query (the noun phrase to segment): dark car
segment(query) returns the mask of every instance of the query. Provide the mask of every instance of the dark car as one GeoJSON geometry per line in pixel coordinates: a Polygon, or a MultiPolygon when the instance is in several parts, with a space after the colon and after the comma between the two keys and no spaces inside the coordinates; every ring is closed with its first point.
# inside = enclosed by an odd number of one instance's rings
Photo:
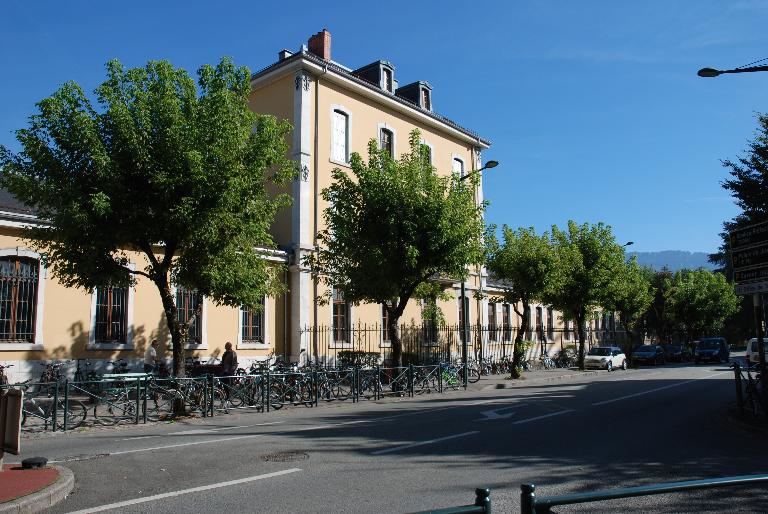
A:
{"type": "Polygon", "coordinates": [[[686,362],[691,360],[691,353],[689,349],[683,345],[669,344],[663,346],[666,356],[667,361],[681,362],[686,362]]]}
{"type": "Polygon", "coordinates": [[[662,364],[666,362],[666,355],[661,345],[642,345],[644,346],[637,347],[632,354],[632,362],[636,364],[649,363],[654,364],[662,364]]]}
{"type": "Polygon", "coordinates": [[[722,337],[710,337],[708,338],[704,338],[697,342],[694,354],[694,359],[696,364],[703,362],[728,362],[730,354],[726,340],[722,337]]]}

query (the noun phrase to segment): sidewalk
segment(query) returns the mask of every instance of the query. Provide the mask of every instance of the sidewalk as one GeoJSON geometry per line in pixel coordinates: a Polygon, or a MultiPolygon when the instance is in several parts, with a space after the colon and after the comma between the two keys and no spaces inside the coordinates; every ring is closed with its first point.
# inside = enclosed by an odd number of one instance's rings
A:
{"type": "MultiPolygon", "coordinates": [[[[510,379],[508,374],[483,376],[478,384],[472,384],[469,388],[481,386],[481,390],[486,391],[497,389],[509,389],[523,385],[541,382],[549,382],[562,380],[575,379],[581,377],[585,377],[608,373],[606,370],[589,370],[581,371],[575,368],[558,368],[550,370],[541,370],[524,372],[521,379],[510,379]]],[[[621,370],[621,374],[627,371],[621,370]]]]}
{"type": "Polygon", "coordinates": [[[74,486],[74,476],[69,469],[58,466],[48,466],[37,469],[23,469],[17,464],[5,464],[0,475],[0,513],[32,513],[39,512],[52,506],[65,498],[72,490],[74,486]]]}

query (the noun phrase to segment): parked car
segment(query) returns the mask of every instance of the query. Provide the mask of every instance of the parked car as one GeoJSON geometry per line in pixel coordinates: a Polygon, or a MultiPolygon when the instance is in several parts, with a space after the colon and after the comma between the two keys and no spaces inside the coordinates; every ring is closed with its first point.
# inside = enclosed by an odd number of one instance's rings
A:
{"type": "Polygon", "coordinates": [[[632,354],[632,360],[634,364],[650,363],[655,365],[658,364],[664,364],[666,361],[666,355],[662,345],[642,345],[635,349],[632,354]]]}
{"type": "Polygon", "coordinates": [[[680,344],[669,344],[667,345],[663,345],[667,361],[682,362],[687,362],[691,360],[691,350],[684,345],[680,344]]]}
{"type": "Polygon", "coordinates": [[[696,347],[694,353],[694,360],[696,364],[698,364],[703,361],[718,362],[728,362],[730,355],[730,350],[724,337],[709,337],[707,338],[703,338],[696,343],[696,347]]]}
{"type": "MultiPolygon", "coordinates": [[[[747,344],[746,354],[745,354],[747,366],[750,366],[759,364],[759,348],[757,342],[757,338],[751,338],[747,344]]],[[[764,338],[763,341],[764,349],[767,356],[768,356],[768,338],[764,338]]]]}
{"type": "Polygon", "coordinates": [[[590,349],[584,360],[584,364],[585,368],[605,369],[609,371],[615,368],[627,369],[627,360],[625,355],[621,349],[617,347],[595,347],[590,349]]]}

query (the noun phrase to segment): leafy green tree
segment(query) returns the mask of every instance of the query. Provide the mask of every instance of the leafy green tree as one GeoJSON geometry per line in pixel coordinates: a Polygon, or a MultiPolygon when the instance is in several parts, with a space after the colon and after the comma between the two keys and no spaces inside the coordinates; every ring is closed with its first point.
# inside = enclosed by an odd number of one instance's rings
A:
{"type": "Polygon", "coordinates": [[[220,305],[257,307],[262,296],[280,291],[277,270],[262,259],[258,248],[275,246],[268,230],[277,210],[289,202],[285,195],[269,196],[265,185],[269,179],[281,184],[294,175],[294,165],[286,159],[288,124],[249,111],[250,72],[225,58],[215,67],[205,65],[199,69],[197,85],[184,70],[173,67],[168,61],[151,61],[143,68],[125,69],[117,60],[107,63],[107,80],[95,91],[96,105],[75,82],[66,83],[50,97],[37,103],[38,113],[30,117],[29,127],[15,132],[23,150],[17,154],[0,147],[1,182],[19,199],[36,210],[42,224],[24,231],[24,236],[45,255],[48,264],[63,284],[88,290],[107,285],[128,286],[141,276],[151,281],[159,291],[172,343],[174,374],[183,376],[183,336],[197,315],[181,326],[171,284],[198,292],[195,312],[199,315],[204,296],[220,305]],[[131,251],[141,252],[144,260],[130,265],[131,251]]]}
{"type": "Polygon", "coordinates": [[[659,271],[654,271],[650,278],[653,297],[645,317],[649,329],[656,337],[659,342],[665,342],[669,340],[669,323],[670,315],[669,311],[668,292],[671,286],[671,282],[673,275],[668,268],[664,267],[659,271]]]}
{"type": "Polygon", "coordinates": [[[542,298],[555,265],[551,242],[548,234],[537,235],[533,227],[513,229],[503,226],[503,244],[499,244],[495,238],[489,237],[487,245],[487,267],[504,285],[504,300],[511,304],[522,321],[514,343],[512,370],[512,378],[520,378],[522,359],[524,354],[522,342],[524,335],[529,330],[530,310],[531,303],[542,298]],[[522,304],[522,312],[518,306],[522,304]]]}
{"type": "Polygon", "coordinates": [[[368,144],[369,155],[367,163],[356,152],[350,158],[351,174],[337,168],[332,172],[333,184],[322,191],[322,198],[329,204],[323,213],[327,228],[318,235],[320,245],[315,253],[306,259],[314,274],[328,285],[342,289],[346,300],[355,303],[366,302],[382,304],[387,313],[393,360],[396,365],[402,365],[402,345],[397,323],[418,287],[436,276],[460,278],[466,276],[468,264],[482,263],[484,226],[482,218],[484,206],[475,203],[473,180],[460,181],[458,176],[440,176],[421,151],[419,131],[410,133],[410,152],[395,160],[378,148],[374,139],[368,144]]]}
{"type": "Polygon", "coordinates": [[[733,285],[728,282],[723,274],[700,268],[696,270],[680,270],[674,274],[667,295],[670,306],[671,321],[684,332],[689,340],[693,340],[705,335],[716,334],[722,329],[725,320],[737,312],[739,305],[739,301],[734,291],[733,285]]]}
{"type": "Polygon", "coordinates": [[[595,307],[611,305],[610,294],[616,288],[613,283],[625,267],[625,258],[624,247],[616,243],[610,227],[602,223],[591,225],[587,223],[580,225],[570,220],[566,232],[553,225],[552,240],[555,263],[553,272],[544,296],[544,301],[563,313],[564,318],[575,320],[579,343],[579,367],[583,370],[585,349],[585,321],[588,315],[595,307]]]}
{"type": "Polygon", "coordinates": [[[652,285],[653,270],[645,268],[637,263],[636,256],[632,258],[624,263],[620,272],[610,284],[610,289],[604,303],[604,307],[619,314],[619,318],[629,337],[632,345],[637,338],[637,332],[643,326],[647,312],[653,300],[654,289],[652,285]]]}

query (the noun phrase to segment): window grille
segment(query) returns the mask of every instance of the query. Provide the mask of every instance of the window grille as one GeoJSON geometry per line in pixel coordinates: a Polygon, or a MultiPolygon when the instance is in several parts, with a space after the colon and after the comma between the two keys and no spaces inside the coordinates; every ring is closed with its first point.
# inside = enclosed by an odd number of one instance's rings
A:
{"type": "Polygon", "coordinates": [[[264,303],[263,299],[260,303],[259,308],[253,309],[243,306],[242,309],[242,341],[252,343],[264,343],[264,303]]]}
{"type": "Polygon", "coordinates": [[[128,289],[119,287],[105,287],[96,289],[95,343],[125,344],[127,341],[127,319],[128,289]]]}
{"type": "Polygon", "coordinates": [[[14,256],[0,258],[0,341],[11,342],[24,342],[35,343],[36,312],[38,289],[38,280],[39,260],[14,256]]]}
{"type": "Polygon", "coordinates": [[[345,300],[341,291],[337,288],[333,288],[332,293],[332,330],[334,343],[345,343],[349,341],[348,337],[349,323],[349,305],[345,300]]]}
{"type": "MultiPolygon", "coordinates": [[[[189,291],[180,286],[176,290],[176,305],[179,324],[182,326],[186,324],[188,320],[192,317],[195,311],[195,307],[198,300],[198,293],[195,291],[189,291]]],[[[202,311],[201,309],[201,314],[197,316],[190,326],[184,343],[202,344],[202,311]]]]}
{"type": "Polygon", "coordinates": [[[497,324],[496,303],[490,302],[488,305],[488,314],[489,336],[489,340],[495,342],[497,341],[497,324]]]}

